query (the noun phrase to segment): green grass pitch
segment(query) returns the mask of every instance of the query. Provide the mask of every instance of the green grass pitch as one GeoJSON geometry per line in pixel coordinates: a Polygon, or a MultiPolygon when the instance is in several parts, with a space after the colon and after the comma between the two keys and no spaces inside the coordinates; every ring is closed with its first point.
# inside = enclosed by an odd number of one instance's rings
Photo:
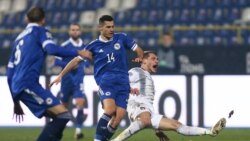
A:
{"type": "MultiPolygon", "coordinates": [[[[172,131],[169,131],[165,132],[169,137],[171,141],[250,141],[250,129],[239,129],[234,128],[230,129],[226,129],[221,132],[217,137],[203,136],[183,136],[172,131]]],[[[42,128],[37,127],[37,128],[26,127],[18,128],[7,127],[5,128],[0,128],[0,141],[35,141],[37,137],[42,129],[42,128]]],[[[151,129],[145,129],[128,139],[127,141],[158,141],[157,137],[154,135],[154,131],[151,129]]],[[[84,131],[85,137],[82,141],[93,141],[94,131],[95,133],[95,128],[84,128],[83,133],[84,131]]],[[[74,132],[74,128],[68,128],[64,131],[64,135],[62,141],[74,141],[73,136],[74,132]]],[[[116,134],[120,133],[123,129],[124,128],[121,128],[117,130],[116,134]]]]}

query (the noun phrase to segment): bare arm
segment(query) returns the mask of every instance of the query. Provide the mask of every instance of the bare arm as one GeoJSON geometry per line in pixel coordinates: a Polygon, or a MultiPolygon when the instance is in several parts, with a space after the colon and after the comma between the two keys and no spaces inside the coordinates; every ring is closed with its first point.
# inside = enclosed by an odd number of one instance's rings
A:
{"type": "Polygon", "coordinates": [[[79,63],[83,60],[78,57],[76,57],[70,61],[66,66],[60,73],[55,80],[51,82],[49,86],[51,87],[54,83],[55,84],[57,85],[61,80],[63,76],[75,68],[78,67],[79,63]]]}
{"type": "Polygon", "coordinates": [[[85,59],[87,59],[91,60],[92,58],[92,53],[90,51],[86,50],[80,50],[82,51],[78,51],[78,55],[85,59]]]}
{"type": "Polygon", "coordinates": [[[143,52],[142,48],[138,46],[135,50],[135,51],[137,55],[137,57],[133,60],[131,61],[135,62],[140,63],[142,60],[144,52],[143,52]]]}

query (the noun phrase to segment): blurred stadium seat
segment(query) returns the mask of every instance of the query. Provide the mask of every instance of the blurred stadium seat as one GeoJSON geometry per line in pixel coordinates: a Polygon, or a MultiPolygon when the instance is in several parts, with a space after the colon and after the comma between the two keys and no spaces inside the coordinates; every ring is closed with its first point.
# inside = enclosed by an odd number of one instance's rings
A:
{"type": "Polygon", "coordinates": [[[5,0],[0,0],[0,12],[8,13],[6,12],[10,11],[11,5],[12,5],[11,1],[5,0]]]}
{"type": "MultiPolygon", "coordinates": [[[[126,32],[134,32],[133,34],[139,41],[147,46],[156,46],[164,28],[166,28],[174,34],[177,45],[190,45],[194,46],[213,45],[217,44],[224,45],[234,44],[249,45],[249,28],[242,26],[244,25],[238,26],[235,24],[242,24],[242,22],[249,21],[249,13],[250,1],[246,0],[156,0],[127,0],[71,0],[0,0],[0,20],[1,32],[10,31],[16,27],[25,27],[25,13],[33,6],[39,6],[44,7],[47,13],[47,24],[51,29],[55,28],[60,30],[61,26],[66,26],[70,23],[75,22],[87,27],[93,27],[100,16],[104,14],[110,14],[114,16],[116,24],[116,26],[128,29],[127,26],[134,29],[126,32]],[[140,26],[156,26],[154,32],[145,29],[141,30],[140,26]],[[181,26],[181,28],[173,28],[176,26],[181,26]]],[[[88,30],[86,34],[97,35],[92,33],[93,31],[88,30]]],[[[88,40],[90,40],[96,36],[88,36],[88,40]]]]}
{"type": "Polygon", "coordinates": [[[85,25],[89,26],[94,24],[96,21],[96,17],[95,19],[96,13],[93,11],[85,11],[81,13],[80,21],[79,22],[81,25],[85,25]]]}

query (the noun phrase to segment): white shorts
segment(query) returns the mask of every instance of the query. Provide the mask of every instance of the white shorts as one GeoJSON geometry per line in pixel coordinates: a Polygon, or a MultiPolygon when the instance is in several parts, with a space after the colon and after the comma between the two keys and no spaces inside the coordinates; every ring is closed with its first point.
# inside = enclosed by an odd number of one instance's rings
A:
{"type": "Polygon", "coordinates": [[[153,105],[151,104],[144,103],[133,101],[129,101],[127,107],[128,116],[131,122],[133,122],[139,114],[143,113],[144,112],[149,112],[151,115],[151,121],[153,128],[158,129],[161,118],[162,120],[163,115],[158,114],[154,112],[153,105]]]}

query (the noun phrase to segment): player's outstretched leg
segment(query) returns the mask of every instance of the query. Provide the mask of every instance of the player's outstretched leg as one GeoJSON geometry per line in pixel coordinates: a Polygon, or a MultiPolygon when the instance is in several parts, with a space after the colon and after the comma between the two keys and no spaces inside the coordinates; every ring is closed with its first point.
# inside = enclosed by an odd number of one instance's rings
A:
{"type": "Polygon", "coordinates": [[[137,132],[144,128],[144,127],[143,123],[139,120],[135,120],[135,121],[131,123],[129,127],[127,128],[115,138],[110,141],[122,141],[130,137],[137,132]]]}
{"type": "Polygon", "coordinates": [[[218,135],[220,131],[224,129],[226,125],[226,119],[225,118],[221,118],[212,128],[211,130],[212,134],[210,135],[214,136],[218,135]]]}

